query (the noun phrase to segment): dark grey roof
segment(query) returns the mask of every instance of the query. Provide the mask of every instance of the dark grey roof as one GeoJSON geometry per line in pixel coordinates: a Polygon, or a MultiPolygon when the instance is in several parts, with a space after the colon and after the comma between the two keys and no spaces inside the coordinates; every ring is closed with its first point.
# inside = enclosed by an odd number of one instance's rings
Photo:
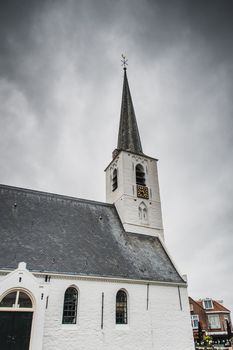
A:
{"type": "Polygon", "coordinates": [[[124,77],[122,97],[121,111],[120,122],[118,137],[118,142],[117,149],[120,150],[130,151],[139,154],[143,154],[143,152],[139,133],[135,114],[134,109],[127,78],[126,69],[124,69],[124,77]]]}
{"type": "Polygon", "coordinates": [[[0,269],[15,269],[18,263],[23,261],[27,263],[28,270],[37,271],[112,277],[146,280],[174,282],[180,283],[184,282],[176,270],[162,246],[158,238],[132,233],[125,232],[114,205],[80,199],[7,186],[0,184],[0,269]]]}

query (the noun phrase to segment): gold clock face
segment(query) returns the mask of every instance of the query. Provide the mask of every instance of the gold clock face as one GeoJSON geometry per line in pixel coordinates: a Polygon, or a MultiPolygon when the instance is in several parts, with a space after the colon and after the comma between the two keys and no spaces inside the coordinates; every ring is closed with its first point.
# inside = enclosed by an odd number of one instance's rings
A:
{"type": "Polygon", "coordinates": [[[146,186],[137,185],[137,197],[147,199],[149,199],[149,194],[148,187],[146,186]]]}

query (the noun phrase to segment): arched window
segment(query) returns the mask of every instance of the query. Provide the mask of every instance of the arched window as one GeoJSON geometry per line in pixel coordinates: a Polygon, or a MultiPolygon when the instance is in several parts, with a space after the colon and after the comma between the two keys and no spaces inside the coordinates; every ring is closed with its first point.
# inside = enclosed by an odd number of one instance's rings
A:
{"type": "Polygon", "coordinates": [[[146,186],[145,175],[144,169],[142,165],[141,164],[137,164],[136,169],[136,183],[137,185],[146,186]]]}
{"type": "Polygon", "coordinates": [[[117,293],[116,298],[116,324],[126,324],[128,323],[127,318],[127,295],[125,291],[121,290],[120,289],[117,293]]]}
{"type": "Polygon", "coordinates": [[[9,293],[4,297],[3,298],[0,303],[0,308],[16,308],[14,309],[24,308],[31,309],[32,307],[32,302],[30,298],[24,291],[20,290],[15,290],[9,293]]]}
{"type": "Polygon", "coordinates": [[[115,191],[118,186],[117,170],[116,168],[115,168],[113,172],[112,179],[112,191],[115,191]]]}
{"type": "Polygon", "coordinates": [[[77,316],[77,311],[78,295],[78,291],[73,287],[69,287],[66,291],[64,297],[63,316],[62,323],[65,324],[76,324],[77,316]]]}
{"type": "Polygon", "coordinates": [[[141,202],[138,209],[139,219],[142,223],[148,223],[148,212],[147,207],[144,202],[141,202]]]}

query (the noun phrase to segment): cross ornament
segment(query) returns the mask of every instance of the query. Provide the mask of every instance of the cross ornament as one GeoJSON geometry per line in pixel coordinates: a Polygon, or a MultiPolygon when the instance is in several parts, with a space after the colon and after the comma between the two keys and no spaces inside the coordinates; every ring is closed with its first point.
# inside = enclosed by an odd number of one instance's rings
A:
{"type": "Polygon", "coordinates": [[[128,59],[125,58],[127,57],[122,54],[121,57],[123,58],[121,60],[124,71],[125,70],[128,68],[126,66],[128,65],[127,61],[128,63],[128,59]]]}

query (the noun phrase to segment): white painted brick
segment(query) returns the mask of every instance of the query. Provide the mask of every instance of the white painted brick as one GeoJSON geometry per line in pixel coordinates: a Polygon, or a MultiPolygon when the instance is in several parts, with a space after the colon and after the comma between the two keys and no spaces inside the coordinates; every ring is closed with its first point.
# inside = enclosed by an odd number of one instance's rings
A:
{"type": "MultiPolygon", "coordinates": [[[[26,288],[33,296],[35,307],[30,350],[129,350],[190,350],[194,350],[188,302],[187,291],[185,287],[180,288],[183,310],[180,310],[180,306],[177,286],[161,285],[149,285],[149,307],[147,311],[147,284],[131,283],[99,279],[95,280],[79,278],[59,277],[52,277],[50,283],[45,283],[43,278],[35,278],[29,271],[24,271],[26,288]],[[62,319],[64,296],[65,290],[70,286],[76,286],[79,292],[77,325],[62,325],[62,319]],[[115,306],[116,292],[122,288],[128,292],[128,325],[115,325],[115,306]],[[44,288],[45,296],[49,296],[48,309],[45,308],[45,301],[40,301],[40,286],[44,288]],[[104,326],[101,330],[101,308],[102,292],[104,292],[104,326]]],[[[10,274],[0,278],[0,296],[12,288],[24,287],[18,280],[18,269],[10,274]]]]}
{"type": "Polygon", "coordinates": [[[156,160],[137,155],[123,151],[121,151],[114,161],[109,166],[106,171],[106,201],[110,203],[114,203],[116,207],[125,230],[142,234],[159,235],[164,240],[163,232],[163,228],[161,208],[156,160]],[[136,189],[135,168],[138,163],[142,164],[146,172],[146,183],[152,195],[149,200],[137,198],[136,189]],[[138,207],[141,202],[144,202],[148,210],[148,223],[146,224],[141,222],[139,218],[138,207]],[[116,167],[118,171],[118,188],[114,191],[112,191],[112,173],[116,167]]]}
{"type": "Polygon", "coordinates": [[[95,281],[71,280],[52,279],[50,289],[50,302],[48,310],[46,310],[45,326],[44,333],[43,350],[50,350],[81,349],[95,350],[106,349],[117,350],[150,349],[189,350],[193,349],[193,343],[186,289],[181,287],[183,307],[181,312],[180,307],[177,287],[173,286],[169,286],[151,285],[149,296],[149,310],[146,310],[147,299],[147,289],[146,284],[134,284],[111,282],[95,281]],[[64,293],[66,288],[71,285],[76,285],[79,291],[78,324],[69,326],[61,325],[64,293]],[[123,287],[129,294],[128,302],[129,320],[129,325],[115,325],[115,300],[117,291],[123,287]],[[103,291],[104,293],[104,327],[101,331],[101,297],[103,291]]]}

